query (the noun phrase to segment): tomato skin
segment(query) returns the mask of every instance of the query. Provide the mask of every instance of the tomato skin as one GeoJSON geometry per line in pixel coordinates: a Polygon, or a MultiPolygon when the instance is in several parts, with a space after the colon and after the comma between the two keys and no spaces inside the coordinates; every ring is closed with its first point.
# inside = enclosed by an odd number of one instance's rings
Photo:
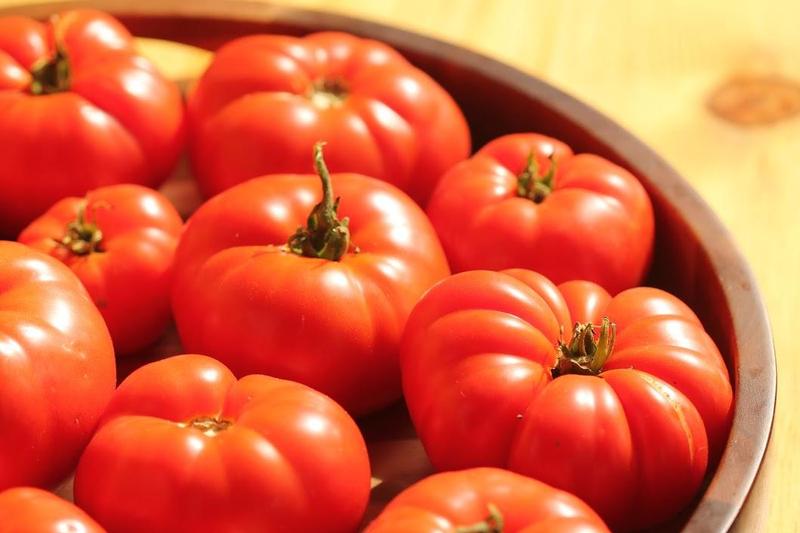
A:
{"type": "Polygon", "coordinates": [[[651,257],[654,235],[654,220],[652,206],[645,190],[635,177],[624,169],[598,156],[590,154],[574,155],[569,147],[556,139],[533,133],[520,133],[499,137],[482,148],[470,159],[454,166],[441,179],[431,197],[426,210],[440,237],[454,272],[478,269],[501,270],[511,268],[533,269],[557,283],[578,279],[595,282],[613,294],[638,284],[646,272],[651,257]],[[518,176],[525,168],[531,152],[544,172],[552,167],[548,157],[552,155],[556,165],[553,190],[539,203],[517,195],[518,176]]]}
{"type": "Polygon", "coordinates": [[[431,288],[410,314],[401,348],[403,388],[411,417],[433,465],[439,470],[455,470],[483,465],[508,468],[575,494],[592,506],[614,529],[629,530],[655,525],[670,518],[691,500],[701,485],[709,460],[720,456],[730,424],[733,400],[732,390],[722,357],[693,312],[677,298],[655,288],[631,288],[612,298],[599,286],[581,280],[544,288],[542,278],[517,269],[506,272],[472,271],[454,275],[431,288]],[[559,335],[557,317],[566,307],[581,320],[608,317],[616,326],[616,344],[599,375],[552,375],[559,335]],[[555,290],[562,296],[542,298],[555,290]]]}
{"type": "Polygon", "coordinates": [[[17,487],[0,492],[0,533],[60,533],[69,532],[92,533],[105,533],[105,530],[83,511],[74,505],[45,490],[29,487],[17,487]]]}
{"type": "Polygon", "coordinates": [[[33,222],[20,234],[19,241],[61,260],[79,277],[103,316],[110,331],[118,355],[131,354],[157,340],[171,320],[170,291],[173,258],[183,224],[179,214],[166,197],[154,190],[136,185],[124,184],[105,187],[91,191],[84,198],[70,197],[61,200],[33,222]],[[96,225],[102,232],[101,251],[80,255],[57,243],[64,237],[66,225],[75,220],[81,208],[85,209],[86,220],[96,225]]]}
{"type": "Polygon", "coordinates": [[[305,257],[286,251],[284,245],[321,197],[319,177],[310,175],[283,175],[254,179],[231,189],[206,202],[188,221],[176,254],[173,310],[181,340],[186,350],[206,353],[224,362],[237,375],[263,373],[304,383],[334,398],[355,416],[378,409],[399,398],[401,391],[397,353],[406,317],[423,292],[450,273],[443,252],[425,213],[400,191],[385,182],[353,174],[333,174],[334,195],[341,197],[340,216],[349,218],[352,247],[339,261],[305,257]]]}
{"type": "Polygon", "coordinates": [[[308,172],[308,156],[315,141],[327,141],[327,159],[332,169],[369,175],[394,184],[423,206],[441,175],[452,165],[470,155],[470,137],[465,118],[451,97],[433,79],[407,62],[399,53],[382,43],[336,32],[321,32],[301,38],[273,35],[255,35],[233,40],[218,50],[213,62],[190,95],[188,103],[192,168],[204,194],[209,197],[249,178],[269,174],[308,172]],[[347,94],[342,102],[330,105],[311,96],[315,84],[324,81],[344,84],[347,94]]]}
{"type": "Polygon", "coordinates": [[[63,12],[47,24],[21,17],[0,17],[0,144],[4,147],[0,183],[4,193],[0,200],[0,235],[16,236],[23,227],[62,197],[82,195],[91,189],[116,183],[134,183],[156,187],[169,175],[176,163],[183,145],[185,133],[183,103],[177,86],[160,75],[146,59],[136,54],[132,37],[124,27],[110,15],[89,8],[63,12]],[[57,39],[67,53],[71,79],[67,90],[50,94],[35,95],[30,92],[33,65],[54,55],[57,39]]]}
{"type": "Polygon", "coordinates": [[[505,533],[530,533],[536,531],[546,531],[555,533],[578,532],[608,532],[607,528],[599,517],[587,505],[571,494],[553,488],[536,480],[504,470],[493,468],[475,468],[461,471],[434,474],[410,486],[393,499],[376,519],[366,528],[365,533],[456,533],[458,527],[470,526],[486,520],[489,504],[496,506],[503,518],[505,533]]]}
{"type": "Polygon", "coordinates": [[[28,485],[53,487],[72,471],[115,387],[115,371],[113,346],[105,324],[80,282],[67,267],[50,257],[17,243],[0,241],[0,313],[3,317],[0,329],[0,424],[4,435],[0,442],[0,490],[13,486],[28,485]]]}
{"type": "Polygon", "coordinates": [[[366,507],[370,488],[370,471],[366,445],[354,421],[333,400],[301,384],[255,374],[238,381],[226,367],[210,357],[184,354],[146,365],[132,373],[120,386],[111,401],[98,430],[81,459],[75,477],[75,501],[109,530],[120,533],[137,531],[248,532],[299,531],[346,532],[355,530],[366,507]],[[213,417],[231,424],[215,433],[190,425],[197,417],[213,417]]]}

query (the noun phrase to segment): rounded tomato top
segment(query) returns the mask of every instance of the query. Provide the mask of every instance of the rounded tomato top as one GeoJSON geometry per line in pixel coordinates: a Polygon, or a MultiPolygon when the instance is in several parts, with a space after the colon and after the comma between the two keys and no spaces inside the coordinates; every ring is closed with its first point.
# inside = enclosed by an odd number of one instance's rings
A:
{"type": "Polygon", "coordinates": [[[304,531],[347,533],[355,530],[366,508],[370,489],[370,469],[365,442],[355,422],[331,398],[300,384],[261,375],[249,375],[239,380],[219,361],[200,355],[180,355],[145,365],[126,377],[114,395],[96,433],[80,460],[75,479],[75,501],[112,532],[162,531],[199,533],[304,531]]]}
{"type": "Polygon", "coordinates": [[[654,237],[654,220],[651,202],[639,181],[626,170],[596,155],[588,154],[575,155],[567,145],[555,139],[535,133],[520,133],[500,137],[487,144],[470,159],[456,165],[442,177],[429,202],[427,212],[442,241],[453,271],[480,269],[528,268],[538,271],[557,283],[577,279],[594,281],[613,294],[640,283],[649,265],[654,237]]]}
{"type": "Polygon", "coordinates": [[[168,176],[176,162],[183,143],[184,130],[182,98],[175,84],[163,78],[147,60],[136,53],[131,35],[118,21],[105,13],[88,9],[64,11],[44,24],[26,17],[0,17],[0,143],[3,147],[3,164],[0,168],[0,185],[4,192],[0,200],[0,234],[16,235],[22,227],[63,197],[83,194],[90,189],[114,183],[138,183],[155,186],[168,176]]]}
{"type": "Polygon", "coordinates": [[[73,469],[115,387],[114,353],[110,337],[103,320],[76,276],[59,261],[20,244],[0,240],[0,314],[3,318],[0,334],[0,426],[4,430],[0,443],[0,489],[20,485],[55,486],[73,469]]]}
{"type": "Polygon", "coordinates": [[[105,533],[104,529],[82,510],[52,493],[41,489],[28,487],[17,487],[0,492],[0,533],[105,533]]]}
{"type": "Polygon", "coordinates": [[[329,142],[327,157],[332,169],[365,174],[394,184],[424,206],[438,179],[450,166],[470,155],[470,137],[465,118],[451,97],[433,79],[407,62],[399,53],[383,43],[337,32],[322,32],[299,38],[276,35],[257,35],[235,39],[221,48],[189,98],[192,167],[204,193],[210,196],[252,177],[268,174],[307,172],[307,154],[318,139],[329,142]]]}
{"type": "Polygon", "coordinates": [[[366,529],[364,533],[472,533],[491,532],[514,533],[607,533],[608,529],[591,508],[574,495],[553,488],[537,480],[496,468],[475,468],[466,470],[434,474],[412,485],[396,496],[366,529]]]}
{"type": "Polygon", "coordinates": [[[166,197],[154,190],[139,185],[123,184],[95,189],[82,198],[70,197],[62,199],[29,225],[19,236],[19,241],[57,258],[69,266],[81,280],[107,323],[118,355],[130,354],[156,341],[166,328],[171,319],[169,299],[173,258],[183,223],[178,213],[166,197]]]}
{"type": "Polygon", "coordinates": [[[401,352],[403,390],[415,427],[435,468],[448,470],[480,466],[503,466],[576,494],[593,507],[613,528],[632,529],[651,526],[669,519],[691,500],[702,483],[710,455],[712,461],[720,456],[731,420],[733,397],[727,369],[715,344],[692,311],[674,296],[655,288],[632,288],[612,297],[596,284],[580,281],[554,286],[546,277],[532,271],[514,270],[503,272],[471,271],[454,275],[431,288],[412,311],[406,327],[401,352]]]}

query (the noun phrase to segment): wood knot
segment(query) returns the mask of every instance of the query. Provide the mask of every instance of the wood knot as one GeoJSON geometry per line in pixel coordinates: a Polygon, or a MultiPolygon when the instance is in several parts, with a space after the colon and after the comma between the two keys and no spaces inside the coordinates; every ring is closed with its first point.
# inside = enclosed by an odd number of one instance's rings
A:
{"type": "Polygon", "coordinates": [[[712,112],[724,119],[740,125],[751,126],[770,124],[789,118],[800,113],[800,83],[777,75],[750,75],[741,75],[731,78],[716,89],[709,98],[708,105],[712,112]]]}

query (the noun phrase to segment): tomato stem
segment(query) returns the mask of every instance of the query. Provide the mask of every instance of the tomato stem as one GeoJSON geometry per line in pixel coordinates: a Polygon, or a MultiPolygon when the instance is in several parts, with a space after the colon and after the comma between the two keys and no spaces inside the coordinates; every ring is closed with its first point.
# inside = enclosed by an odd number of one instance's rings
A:
{"type": "Polygon", "coordinates": [[[50,58],[43,58],[36,62],[31,69],[32,79],[30,86],[30,92],[34,95],[46,95],[70,90],[71,76],[67,54],[62,45],[57,44],[55,48],[55,54],[50,58]]]}
{"type": "Polygon", "coordinates": [[[335,80],[322,79],[312,84],[308,92],[307,96],[315,106],[321,109],[326,109],[340,106],[347,99],[348,91],[346,84],[341,80],[335,80]]]}
{"type": "Polygon", "coordinates": [[[548,156],[550,163],[548,171],[542,175],[535,152],[531,151],[528,156],[526,167],[518,176],[517,193],[519,197],[530,199],[536,203],[540,203],[553,191],[556,165],[553,155],[548,156]]]}
{"type": "Polygon", "coordinates": [[[553,378],[567,374],[590,375],[597,375],[601,373],[604,365],[613,351],[616,332],[616,325],[610,322],[608,318],[604,316],[597,340],[595,340],[595,326],[590,323],[576,323],[573,332],[570,342],[566,344],[561,341],[557,344],[558,357],[555,365],[552,370],[553,378]]]}
{"type": "Polygon", "coordinates": [[[487,506],[489,513],[485,520],[471,525],[458,527],[455,529],[455,533],[503,533],[504,529],[504,519],[498,507],[491,503],[488,503],[487,506]]]}
{"type": "Polygon", "coordinates": [[[96,223],[87,221],[85,212],[87,207],[87,202],[84,201],[78,209],[76,219],[67,224],[65,234],[60,240],[56,240],[56,244],[63,247],[73,254],[81,256],[96,252],[102,252],[101,246],[103,237],[103,233],[96,223]]]}
{"type": "Polygon", "coordinates": [[[330,175],[323,158],[323,142],[317,142],[314,147],[314,159],[317,172],[322,182],[323,196],[322,200],[315,205],[308,217],[306,227],[300,227],[289,239],[287,245],[290,251],[299,255],[338,261],[348,250],[350,243],[350,234],[348,226],[348,218],[338,219],[337,214],[340,198],[334,199],[330,175]]]}
{"type": "Polygon", "coordinates": [[[205,435],[211,437],[215,436],[219,433],[227,429],[234,423],[229,420],[215,417],[202,416],[193,419],[187,422],[178,423],[179,426],[184,428],[189,427],[197,430],[201,432],[205,435]]]}

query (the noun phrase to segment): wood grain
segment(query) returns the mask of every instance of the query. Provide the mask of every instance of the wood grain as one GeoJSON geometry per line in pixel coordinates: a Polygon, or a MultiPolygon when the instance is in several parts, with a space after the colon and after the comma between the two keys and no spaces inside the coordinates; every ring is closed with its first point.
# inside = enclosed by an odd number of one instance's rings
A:
{"type": "MultiPolygon", "coordinates": [[[[277,0],[273,3],[328,10],[376,20],[431,35],[490,55],[538,76],[600,109],[651,145],[687,177],[729,227],[754,270],[770,311],[778,353],[779,377],[778,408],[766,476],[762,478],[768,505],[763,516],[768,532],[800,531],[796,481],[800,476],[800,458],[793,452],[792,443],[800,439],[800,422],[794,412],[800,393],[800,342],[793,333],[793,321],[800,313],[800,215],[794,205],[800,194],[800,175],[796,161],[800,155],[800,119],[796,114],[761,125],[731,122],[714,113],[710,101],[719,88],[737,79],[782,79],[790,84],[800,82],[799,37],[800,3],[793,1],[675,1],[656,4],[643,2],[592,2],[456,0],[386,0],[379,2],[348,0],[277,0]]],[[[756,92],[737,105],[761,105],[774,94],[756,92]]],[[[25,2],[0,0],[0,6],[25,2]]]]}

